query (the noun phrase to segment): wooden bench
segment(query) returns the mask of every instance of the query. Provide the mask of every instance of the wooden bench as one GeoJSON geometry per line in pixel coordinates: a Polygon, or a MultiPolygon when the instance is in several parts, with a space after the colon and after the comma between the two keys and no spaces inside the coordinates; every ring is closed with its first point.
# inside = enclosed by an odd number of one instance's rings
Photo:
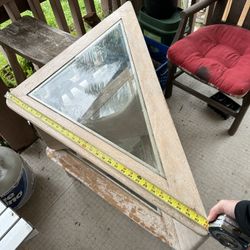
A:
{"type": "MultiPolygon", "coordinates": [[[[72,36],[69,32],[69,29],[60,1],[52,0],[50,1],[53,12],[58,25],[59,29],[52,28],[46,24],[46,19],[42,10],[39,0],[29,0],[28,2],[34,16],[35,17],[22,17],[18,8],[14,0],[0,0],[0,7],[3,5],[12,22],[10,25],[0,31],[0,42],[7,56],[16,78],[17,83],[22,82],[26,78],[16,58],[16,54],[18,54],[29,60],[33,63],[40,67],[45,64],[57,55],[74,42],[77,38],[72,36]]],[[[79,37],[85,34],[85,28],[79,5],[77,0],[68,1],[74,22],[75,28],[79,37]]]]}

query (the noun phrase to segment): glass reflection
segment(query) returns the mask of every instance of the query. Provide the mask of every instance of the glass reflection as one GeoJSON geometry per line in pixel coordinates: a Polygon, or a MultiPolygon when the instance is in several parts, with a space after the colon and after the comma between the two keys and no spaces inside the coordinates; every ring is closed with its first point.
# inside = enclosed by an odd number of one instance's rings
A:
{"type": "Polygon", "coordinates": [[[146,123],[144,115],[147,115],[140,99],[138,82],[128,50],[126,40],[121,23],[118,23],[105,33],[57,72],[29,94],[31,96],[40,102],[73,121],[94,131],[122,148],[146,163],[158,173],[161,169],[157,154],[152,145],[154,142],[150,135],[150,125],[146,123]]]}

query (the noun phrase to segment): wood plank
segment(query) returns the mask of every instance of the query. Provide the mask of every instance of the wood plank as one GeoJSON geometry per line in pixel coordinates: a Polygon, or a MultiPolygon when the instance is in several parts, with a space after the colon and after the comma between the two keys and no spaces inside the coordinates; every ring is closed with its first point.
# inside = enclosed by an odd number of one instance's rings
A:
{"type": "Polygon", "coordinates": [[[60,0],[50,0],[50,2],[54,15],[56,19],[56,21],[60,29],[64,31],[69,33],[70,32],[69,29],[64,13],[61,5],[60,0]]]}
{"type": "MultiPolygon", "coordinates": [[[[26,77],[17,59],[16,55],[11,48],[8,47],[3,44],[2,43],[2,47],[4,51],[7,56],[9,62],[14,73],[16,80],[17,83],[19,84],[25,80],[26,78],[26,77]]],[[[1,33],[2,31],[0,29],[0,37],[1,37],[1,33]]],[[[6,36],[3,36],[4,39],[6,39],[6,36]]],[[[0,45],[1,43],[1,38],[0,39],[0,45]]]]}
{"type": "Polygon", "coordinates": [[[197,235],[192,231],[176,221],[172,221],[170,217],[163,212],[157,213],[137,197],[129,193],[129,191],[121,187],[113,181],[108,179],[90,166],[81,159],[71,154],[65,150],[52,150],[48,147],[46,151],[49,158],[62,167],[70,175],[77,179],[110,204],[156,237],[160,239],[170,247],[174,249],[186,250],[189,249],[196,249],[207,239],[197,235]]]}
{"type": "MultiPolygon", "coordinates": [[[[214,10],[213,17],[211,22],[212,24],[216,23],[220,23],[223,21],[221,21],[226,7],[228,3],[228,0],[221,0],[220,0],[216,2],[216,5],[214,10]]],[[[230,1],[232,0],[229,0],[230,1]]]]}
{"type": "Polygon", "coordinates": [[[83,18],[81,14],[80,8],[78,2],[78,0],[68,0],[68,1],[72,15],[74,21],[74,25],[78,35],[78,37],[80,37],[86,33],[85,26],[84,28],[83,18]]]}
{"type": "Polygon", "coordinates": [[[226,22],[230,12],[232,6],[233,0],[228,0],[227,3],[227,5],[226,6],[222,17],[222,21],[225,22],[226,22]]]}
{"type": "Polygon", "coordinates": [[[101,4],[104,15],[107,16],[112,13],[112,0],[101,0],[101,4]]]}
{"type": "Polygon", "coordinates": [[[61,166],[69,174],[78,180],[97,194],[111,205],[127,216],[146,230],[170,246],[175,246],[178,244],[175,231],[174,226],[171,222],[171,218],[166,215],[165,220],[168,220],[168,225],[166,228],[164,220],[161,215],[153,210],[147,205],[131,194],[123,188],[101,174],[79,158],[75,157],[65,150],[56,151],[49,148],[46,151],[49,158],[61,166]]]}
{"type": "Polygon", "coordinates": [[[246,17],[242,27],[250,30],[250,11],[248,11],[248,13],[246,17]]]}
{"type": "MultiPolygon", "coordinates": [[[[31,61],[40,66],[45,64],[60,53],[68,46],[72,44],[76,39],[68,33],[62,31],[58,29],[53,28],[38,20],[28,16],[25,16],[9,26],[3,30],[0,30],[0,43],[4,46],[6,51],[6,46],[12,49],[7,51],[9,60],[10,59],[15,63],[14,57],[11,53],[11,50],[21,55],[31,61]]],[[[19,77],[18,81],[19,83],[25,79],[20,70],[16,67],[12,69],[17,71],[15,75],[19,77]]]]}
{"type": "MultiPolygon", "coordinates": [[[[144,41],[139,25],[134,25],[133,34],[130,35],[130,31],[126,33],[131,52],[133,62],[135,66],[143,96],[148,116],[154,135],[155,140],[163,166],[170,192],[176,194],[173,196],[190,206],[194,205],[198,209],[199,213],[205,215],[205,211],[203,207],[189,166],[182,147],[168,108],[160,87],[159,84],[157,86],[151,83],[158,81],[157,76],[153,74],[154,70],[152,64],[149,64],[150,57],[147,54],[147,48],[145,43],[141,43],[138,47],[138,41],[144,41]],[[192,198],[185,194],[184,190],[187,190],[187,187],[190,192],[192,198]],[[167,137],[162,135],[167,132],[167,137]],[[175,153],[171,150],[175,148],[175,153]]],[[[138,23],[135,15],[128,18],[124,18],[123,23],[126,28],[133,24],[138,23]]]]}
{"type": "Polygon", "coordinates": [[[178,247],[182,250],[186,250],[189,249],[196,250],[207,240],[209,236],[207,235],[206,237],[202,237],[196,234],[191,230],[179,222],[175,220],[174,219],[174,224],[175,226],[179,244],[180,246],[178,247]]]}
{"type": "MultiPolygon", "coordinates": [[[[30,8],[27,1],[16,1],[16,3],[20,12],[21,13],[27,10],[30,10],[30,8]]],[[[3,22],[8,20],[9,19],[8,15],[5,10],[3,6],[1,6],[1,4],[0,5],[0,23],[4,23],[3,22]]],[[[1,2],[6,1],[4,0],[0,0],[0,3],[3,3],[1,2]]],[[[46,0],[40,0],[40,2],[44,2],[46,0]]],[[[14,1],[12,0],[7,0],[8,1],[14,1]]]]}
{"type": "Polygon", "coordinates": [[[250,4],[250,0],[247,0],[245,4],[241,14],[239,20],[237,24],[239,26],[243,26],[243,24],[246,19],[248,12],[249,14],[250,4]]]}
{"type": "Polygon", "coordinates": [[[112,11],[114,11],[120,7],[121,6],[120,1],[121,0],[112,0],[112,11]]]}
{"type": "Polygon", "coordinates": [[[209,25],[212,24],[212,18],[214,13],[215,5],[216,7],[216,2],[215,2],[211,4],[208,9],[206,19],[205,25],[209,25]]]}
{"type": "Polygon", "coordinates": [[[9,2],[14,1],[12,0],[0,0],[0,6],[1,6],[8,3],[9,2]]]}
{"type": "Polygon", "coordinates": [[[38,0],[27,0],[27,1],[34,16],[35,17],[40,20],[46,23],[46,19],[42,9],[40,5],[40,1],[38,0]]]}
{"type": "Polygon", "coordinates": [[[13,1],[8,1],[8,2],[4,4],[4,7],[9,16],[12,21],[15,21],[19,19],[20,17],[21,19],[21,16],[17,6],[15,2],[13,1]]]}
{"type": "Polygon", "coordinates": [[[87,14],[94,12],[96,12],[96,10],[95,5],[93,0],[84,0],[84,4],[86,9],[87,14]]]}
{"type": "Polygon", "coordinates": [[[237,25],[237,23],[244,7],[246,0],[238,0],[236,1],[232,1],[232,3],[230,13],[226,21],[227,24],[233,25],[237,25]]]}

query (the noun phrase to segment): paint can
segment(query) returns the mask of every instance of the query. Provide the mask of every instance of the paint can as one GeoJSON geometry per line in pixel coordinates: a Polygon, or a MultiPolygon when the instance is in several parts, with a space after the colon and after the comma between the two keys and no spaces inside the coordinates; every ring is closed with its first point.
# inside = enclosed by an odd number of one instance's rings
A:
{"type": "Polygon", "coordinates": [[[23,206],[27,201],[33,193],[35,176],[28,165],[16,152],[11,149],[6,147],[0,146],[0,198],[7,206],[12,208],[17,209],[23,206]]]}

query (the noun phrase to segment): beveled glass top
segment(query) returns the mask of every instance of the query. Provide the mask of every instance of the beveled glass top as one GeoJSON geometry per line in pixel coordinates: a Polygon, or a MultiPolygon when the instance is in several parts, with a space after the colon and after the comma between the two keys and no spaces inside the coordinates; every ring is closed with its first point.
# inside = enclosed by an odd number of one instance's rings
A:
{"type": "Polygon", "coordinates": [[[147,167],[162,175],[161,165],[156,148],[150,125],[148,121],[147,115],[139,84],[126,38],[121,21],[107,31],[94,42],[66,64],[58,71],[52,75],[38,87],[29,93],[31,97],[42,103],[46,106],[81,126],[84,126],[118,146],[134,157],[144,162],[147,167]]]}

